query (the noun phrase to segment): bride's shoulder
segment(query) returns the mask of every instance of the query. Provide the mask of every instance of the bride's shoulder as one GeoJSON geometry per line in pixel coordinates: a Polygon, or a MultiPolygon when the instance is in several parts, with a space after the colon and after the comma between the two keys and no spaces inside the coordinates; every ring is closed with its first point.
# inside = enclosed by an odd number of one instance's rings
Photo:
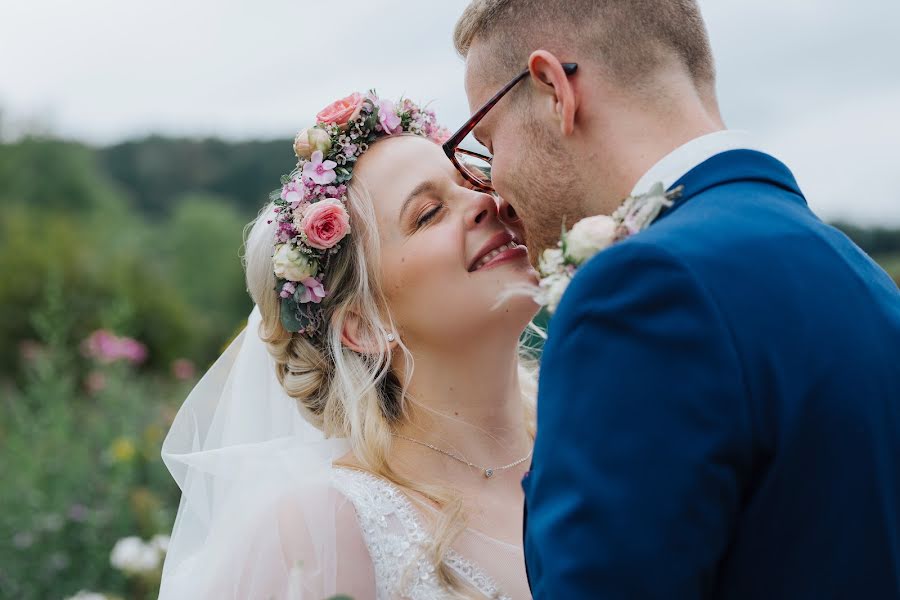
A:
{"type": "Polygon", "coordinates": [[[422,530],[415,509],[400,488],[388,480],[365,469],[349,457],[337,461],[329,468],[316,474],[304,473],[289,474],[284,472],[274,479],[273,487],[261,513],[275,518],[279,531],[294,532],[297,539],[304,539],[323,530],[326,524],[335,529],[337,545],[359,546],[363,542],[371,543],[382,533],[403,533],[414,536],[422,530]]]}
{"type": "Polygon", "coordinates": [[[388,518],[392,518],[396,525],[401,525],[406,529],[413,529],[417,523],[416,513],[404,492],[395,484],[380,476],[354,466],[335,466],[331,477],[333,490],[340,498],[353,506],[357,518],[363,528],[371,531],[375,523],[388,524],[388,518]]]}

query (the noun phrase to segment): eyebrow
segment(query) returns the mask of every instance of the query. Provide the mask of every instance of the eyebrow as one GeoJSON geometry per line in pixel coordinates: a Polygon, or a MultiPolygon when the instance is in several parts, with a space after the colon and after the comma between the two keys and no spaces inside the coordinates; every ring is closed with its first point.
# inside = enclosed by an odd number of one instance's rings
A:
{"type": "Polygon", "coordinates": [[[433,181],[429,180],[420,183],[411,191],[404,201],[399,214],[400,220],[403,220],[404,215],[410,206],[417,197],[424,194],[437,193],[438,187],[433,181]]]}

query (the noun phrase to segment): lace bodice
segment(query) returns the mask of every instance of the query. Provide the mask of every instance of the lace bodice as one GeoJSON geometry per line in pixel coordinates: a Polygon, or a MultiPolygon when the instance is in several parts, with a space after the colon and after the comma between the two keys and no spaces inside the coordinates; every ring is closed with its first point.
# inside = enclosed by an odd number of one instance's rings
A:
{"type": "MultiPolygon", "coordinates": [[[[335,468],[334,473],[334,485],[354,506],[361,531],[373,562],[378,600],[392,600],[398,598],[413,600],[439,600],[450,597],[439,584],[434,568],[423,554],[428,542],[428,533],[419,515],[406,496],[395,486],[382,478],[355,469],[335,468]]],[[[511,600],[484,571],[452,548],[445,558],[448,565],[465,580],[488,598],[500,600],[511,600]]]]}

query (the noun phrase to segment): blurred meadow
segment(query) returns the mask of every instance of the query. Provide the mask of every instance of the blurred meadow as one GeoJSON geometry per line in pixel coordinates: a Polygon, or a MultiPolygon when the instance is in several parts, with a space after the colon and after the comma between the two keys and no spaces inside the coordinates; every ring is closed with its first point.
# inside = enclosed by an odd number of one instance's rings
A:
{"type": "Polygon", "coordinates": [[[245,290],[240,259],[243,228],[263,204],[272,182],[292,167],[290,141],[237,143],[153,138],[100,148],[49,137],[27,137],[0,145],[0,391],[0,475],[4,484],[0,490],[0,598],[63,598],[85,588],[125,598],[154,598],[164,539],[172,525],[180,493],[160,459],[160,444],[179,405],[191,387],[243,325],[252,305],[245,290]],[[113,553],[117,541],[133,536],[143,539],[145,544],[124,543],[113,553]]]}
{"type": "MultiPolygon", "coordinates": [[[[308,20],[314,3],[294,0],[263,0],[251,6],[213,2],[126,4],[104,0],[64,3],[49,0],[9,4],[0,20],[0,55],[23,58],[3,62],[0,81],[0,482],[0,599],[155,599],[161,566],[180,494],[160,458],[161,441],[187,392],[241,328],[252,306],[245,289],[240,259],[243,230],[294,163],[290,137],[333,98],[375,86],[383,95],[434,101],[439,118],[452,129],[468,117],[461,62],[451,49],[451,28],[468,0],[448,0],[414,12],[403,0],[349,0],[341,5],[341,33],[328,43],[328,57],[321,57],[322,36],[308,20]]],[[[900,9],[870,0],[849,4],[762,0],[738,5],[701,0],[718,60],[722,106],[729,126],[758,132],[762,143],[795,169],[815,211],[837,224],[900,282],[900,201],[894,148],[900,127],[896,112],[900,89],[885,73],[898,72],[893,26],[900,9]]]]}

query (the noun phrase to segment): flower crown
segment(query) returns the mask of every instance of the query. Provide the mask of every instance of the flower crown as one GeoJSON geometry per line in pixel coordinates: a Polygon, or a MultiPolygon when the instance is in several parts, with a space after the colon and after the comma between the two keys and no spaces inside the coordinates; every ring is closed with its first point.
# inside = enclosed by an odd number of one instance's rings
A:
{"type": "Polygon", "coordinates": [[[351,230],[347,202],[347,188],[356,161],[377,139],[401,133],[412,133],[441,143],[450,135],[447,130],[438,126],[433,112],[404,99],[397,103],[380,98],[372,91],[367,94],[354,93],[331,104],[317,114],[315,126],[299,132],[294,141],[294,150],[298,160],[296,167],[290,174],[282,177],[282,189],[272,193],[276,216],[268,222],[277,221],[273,262],[277,283],[275,289],[281,299],[281,321],[286,330],[312,336],[320,330],[323,318],[320,302],[332,292],[324,288],[324,281],[330,261],[341,249],[341,243],[351,230]]]}

